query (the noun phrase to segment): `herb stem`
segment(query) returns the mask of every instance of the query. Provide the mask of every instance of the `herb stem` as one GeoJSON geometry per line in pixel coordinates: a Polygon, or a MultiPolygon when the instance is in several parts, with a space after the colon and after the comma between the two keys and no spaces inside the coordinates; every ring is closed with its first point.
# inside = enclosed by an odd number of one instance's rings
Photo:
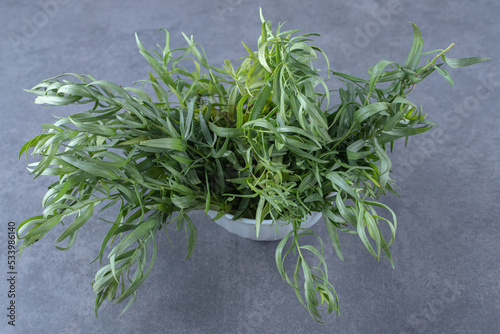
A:
{"type": "Polygon", "coordinates": [[[443,55],[453,47],[456,44],[452,43],[448,47],[433,58],[431,62],[424,66],[417,74],[419,74],[423,72],[428,68],[431,66],[433,66],[435,61],[440,57],[443,55]]]}

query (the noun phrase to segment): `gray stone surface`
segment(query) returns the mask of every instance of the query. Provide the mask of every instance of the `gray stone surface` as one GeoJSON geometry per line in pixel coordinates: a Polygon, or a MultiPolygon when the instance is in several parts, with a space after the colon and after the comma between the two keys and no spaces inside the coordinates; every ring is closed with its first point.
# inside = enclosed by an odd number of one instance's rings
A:
{"type": "MultiPolygon", "coordinates": [[[[153,271],[141,289],[135,305],[122,316],[118,317],[124,305],[103,304],[97,319],[93,315],[94,295],[90,284],[99,265],[90,263],[97,253],[105,226],[96,217],[85,226],[73,248],[62,253],[52,246],[58,232],[51,233],[22,256],[17,265],[18,277],[16,288],[17,321],[15,329],[7,325],[6,238],[8,221],[19,222],[40,212],[43,194],[51,180],[41,178],[34,181],[25,171],[26,161],[17,162],[17,153],[24,142],[41,132],[40,123],[53,121],[52,115],[68,114],[72,109],[42,107],[33,104],[34,96],[22,91],[44,79],[65,72],[83,73],[128,86],[147,75],[148,65],[136,49],[134,31],[139,34],[144,44],[150,49],[163,41],[162,27],[170,29],[172,46],[185,46],[181,33],[192,34],[204,47],[212,63],[221,66],[224,58],[235,59],[245,53],[240,41],[254,46],[260,32],[258,6],[263,7],[265,17],[275,22],[287,20],[286,28],[323,34],[315,44],[325,49],[335,70],[362,76],[381,58],[403,62],[411,45],[412,31],[408,21],[416,22],[422,30],[425,50],[443,48],[454,42],[450,57],[485,56],[499,57],[500,2],[492,0],[400,1],[395,0],[317,1],[268,1],[228,0],[182,1],[91,1],[61,0],[57,6],[46,7],[50,15],[43,14],[43,6],[55,1],[3,0],[0,5],[0,87],[1,91],[0,200],[1,239],[0,294],[0,333],[258,333],[500,333],[500,163],[499,78],[498,59],[474,67],[450,71],[456,83],[454,89],[436,75],[414,90],[410,96],[441,126],[420,138],[411,139],[406,150],[399,144],[394,153],[394,178],[399,182],[401,198],[389,197],[382,200],[395,210],[399,219],[397,240],[392,248],[396,267],[392,270],[388,261],[375,262],[356,236],[341,235],[345,261],[341,263],[329,246],[325,252],[331,278],[340,297],[341,317],[328,316],[323,324],[315,323],[300,305],[290,287],[281,280],[274,263],[275,243],[258,243],[230,235],[201,214],[193,214],[199,237],[194,256],[185,262],[186,236],[171,230],[172,248],[163,234],[159,237],[159,254],[153,271]],[[378,25],[372,15],[392,4],[400,5],[378,25]],[[362,41],[358,35],[367,28],[371,37],[362,41]],[[350,56],[344,51],[348,46],[357,50],[350,56]],[[14,34],[23,39],[12,40],[14,34]]],[[[313,229],[326,237],[326,230],[322,221],[313,229]]],[[[101,215],[110,218],[113,212],[101,215]]]]}

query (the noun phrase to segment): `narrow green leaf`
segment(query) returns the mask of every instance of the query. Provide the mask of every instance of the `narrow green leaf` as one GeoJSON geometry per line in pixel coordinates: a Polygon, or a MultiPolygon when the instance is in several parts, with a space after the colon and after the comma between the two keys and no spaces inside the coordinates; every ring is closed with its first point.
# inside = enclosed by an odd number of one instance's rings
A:
{"type": "Polygon", "coordinates": [[[253,120],[258,118],[262,113],[265,105],[271,93],[272,89],[272,87],[268,85],[267,85],[262,88],[262,89],[256,99],[251,110],[249,120],[253,120]]]}
{"type": "Polygon", "coordinates": [[[356,207],[357,207],[357,229],[358,235],[362,242],[373,257],[377,258],[377,254],[375,252],[366,235],[365,230],[366,221],[365,220],[365,211],[362,206],[358,203],[356,207]]]}
{"type": "MultiPolygon", "coordinates": [[[[154,236],[153,232],[150,232],[150,236],[153,241],[153,253],[150,262],[150,264],[145,272],[140,275],[137,280],[136,280],[123,292],[122,293],[119,298],[118,298],[113,302],[114,304],[119,303],[130,296],[132,294],[142,285],[149,275],[151,271],[155,261],[157,252],[157,247],[156,240],[154,236]]],[[[145,255],[143,255],[143,256],[145,260],[145,255]]]]}
{"type": "Polygon", "coordinates": [[[103,168],[96,163],[93,159],[89,159],[86,161],[75,158],[68,155],[63,155],[59,158],[73,166],[78,168],[92,175],[99,177],[108,178],[112,180],[118,179],[116,173],[109,169],[103,168]]]}
{"type": "Polygon", "coordinates": [[[249,55],[254,62],[258,62],[258,58],[256,57],[254,52],[242,41],[242,43],[246,50],[249,54],[249,55]]]}
{"type": "Polygon", "coordinates": [[[321,111],[317,105],[312,103],[306,96],[301,93],[297,93],[297,97],[301,105],[308,113],[312,120],[316,122],[322,127],[326,129],[328,128],[328,124],[327,123],[325,114],[321,111]]]}
{"type": "Polygon", "coordinates": [[[115,254],[120,254],[136,241],[148,234],[152,231],[154,227],[157,223],[156,218],[152,217],[138,224],[137,227],[118,243],[111,251],[108,256],[109,257],[115,254]]]}
{"type": "Polygon", "coordinates": [[[336,226],[334,225],[327,214],[323,214],[323,216],[328,233],[329,237],[334,248],[338,256],[341,260],[342,261],[344,260],[342,255],[340,243],[338,235],[336,226]]]}
{"type": "Polygon", "coordinates": [[[183,139],[175,138],[162,138],[160,139],[154,139],[143,141],[140,142],[140,145],[151,147],[166,149],[166,150],[185,151],[187,148],[187,144],[183,139]]]}
{"type": "Polygon", "coordinates": [[[188,248],[186,256],[184,260],[186,260],[190,258],[194,250],[196,244],[197,238],[197,230],[195,226],[190,218],[187,214],[184,214],[184,218],[187,224],[188,236],[188,248]]]}
{"type": "Polygon", "coordinates": [[[44,104],[56,106],[68,105],[80,100],[83,97],[79,96],[61,96],[49,95],[46,95],[42,96],[38,96],[35,100],[35,104],[44,104]]]}
{"type": "Polygon", "coordinates": [[[237,127],[240,128],[242,127],[243,123],[243,106],[249,97],[250,96],[249,94],[245,94],[239,101],[237,107],[237,127]]]}
{"type": "Polygon", "coordinates": [[[414,71],[418,66],[422,52],[423,45],[423,41],[420,30],[419,29],[416,24],[412,23],[411,23],[413,28],[414,34],[412,45],[410,52],[405,63],[405,67],[414,71]]]}
{"type": "Polygon", "coordinates": [[[378,113],[386,112],[388,109],[389,103],[385,102],[379,102],[371,104],[368,105],[358,109],[354,114],[354,119],[359,123],[361,123],[369,117],[378,113]]]}
{"type": "Polygon", "coordinates": [[[473,65],[479,63],[491,60],[493,58],[485,57],[481,57],[459,58],[450,58],[443,55],[443,59],[447,65],[453,68],[459,68],[473,65]]]}
{"type": "Polygon", "coordinates": [[[58,243],[62,241],[69,236],[72,235],[78,230],[89,220],[93,213],[94,204],[89,204],[86,208],[85,210],[81,211],[80,215],[75,219],[55,241],[55,243],[58,243]]]}
{"type": "Polygon", "coordinates": [[[357,200],[360,200],[359,196],[345,181],[338,173],[334,172],[331,172],[326,175],[327,180],[328,179],[334,184],[357,200]]]}
{"type": "Polygon", "coordinates": [[[356,83],[363,83],[368,84],[369,82],[368,80],[360,78],[350,75],[334,71],[332,71],[330,72],[335,75],[349,80],[356,83]]]}
{"type": "Polygon", "coordinates": [[[255,218],[256,226],[256,235],[257,239],[259,237],[260,227],[262,222],[264,218],[263,213],[264,206],[266,202],[265,198],[264,196],[260,196],[260,198],[257,209],[256,214],[256,220],[255,218]]]}
{"type": "Polygon", "coordinates": [[[370,74],[369,87],[369,91],[367,95],[367,100],[368,102],[370,98],[372,93],[375,86],[382,74],[385,68],[389,65],[394,63],[395,62],[385,60],[381,60],[373,67],[370,74]]]}
{"type": "Polygon", "coordinates": [[[209,122],[211,123],[208,124],[211,130],[216,134],[221,137],[226,137],[233,138],[242,137],[244,134],[243,129],[239,128],[226,128],[217,126],[213,123],[209,122]]]}
{"type": "Polygon", "coordinates": [[[374,149],[380,161],[380,170],[379,183],[382,188],[386,188],[385,187],[389,179],[390,167],[391,169],[392,163],[383,146],[381,145],[376,137],[373,137],[374,147],[374,149]]]}
{"type": "Polygon", "coordinates": [[[454,86],[454,82],[451,77],[449,73],[446,69],[443,69],[438,66],[433,67],[451,86],[454,86]]]}

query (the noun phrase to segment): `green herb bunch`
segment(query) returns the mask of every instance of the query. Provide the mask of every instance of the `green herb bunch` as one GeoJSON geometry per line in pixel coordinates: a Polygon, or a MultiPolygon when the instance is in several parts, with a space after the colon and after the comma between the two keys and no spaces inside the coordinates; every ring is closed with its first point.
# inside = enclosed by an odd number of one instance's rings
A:
{"type": "Polygon", "coordinates": [[[314,231],[300,227],[306,216],[313,211],[322,212],[330,240],[338,256],[343,259],[337,231],[356,234],[376,260],[385,257],[393,264],[389,246],[393,243],[397,225],[394,211],[377,200],[388,192],[396,194],[387,148],[392,149],[395,140],[426,132],[435,125],[426,119],[420,107],[405,98],[414,86],[435,70],[453,85],[448,72],[443,66],[462,67],[489,60],[481,57],[454,59],[444,56],[450,48],[423,53],[420,30],[413,23],[414,35],[412,47],[405,64],[382,60],[369,70],[368,80],[330,70],[327,57],[320,48],[309,44],[314,34],[297,35],[298,30],[282,31],[282,24],[273,32],[271,22],[264,20],[261,13],[262,26],[256,52],[244,44],[247,54],[236,69],[228,59],[223,69],[210,65],[201,46],[186,35],[187,47],[171,49],[167,30],[165,46],[158,51],[148,51],[137,38],[138,49],[153,69],[138,88],[121,86],[86,75],[66,74],[42,81],[28,92],[38,95],[34,103],[56,106],[74,104],[87,106],[88,110],[58,119],[52,124],[42,124],[44,131],[21,147],[20,156],[32,148],[39,161],[29,164],[28,171],[36,176],[55,175],[59,179],[50,186],[43,200],[43,213],[22,222],[18,228],[19,254],[61,223],[66,227],[55,241],[61,251],[74,245],[79,230],[96,212],[119,206],[115,221],[106,221],[110,226],[96,259],[101,264],[106,251],[107,263],[94,275],[93,288],[96,294],[95,313],[106,298],[116,304],[131,297],[123,312],[135,301],[138,289],[149,275],[156,257],[156,233],[174,221],[178,230],[185,229],[188,237],[187,258],[192,255],[197,239],[197,229],[187,213],[194,210],[216,210],[219,218],[227,212],[235,218],[255,218],[257,235],[262,219],[287,220],[294,228],[277,246],[276,263],[281,276],[292,286],[299,300],[316,320],[321,320],[320,311],[339,313],[337,294],[329,281],[322,240],[314,231]],[[337,78],[346,86],[331,92],[326,84],[331,75],[337,78]],[[295,256],[296,267],[289,276],[284,264],[286,256],[295,256]],[[327,78],[322,77],[315,65],[321,58],[326,62],[327,78]],[[438,54],[420,67],[421,54],[438,54]],[[375,209],[386,209],[390,220],[379,215],[375,209]],[[317,237],[319,247],[303,240],[317,237]]]}

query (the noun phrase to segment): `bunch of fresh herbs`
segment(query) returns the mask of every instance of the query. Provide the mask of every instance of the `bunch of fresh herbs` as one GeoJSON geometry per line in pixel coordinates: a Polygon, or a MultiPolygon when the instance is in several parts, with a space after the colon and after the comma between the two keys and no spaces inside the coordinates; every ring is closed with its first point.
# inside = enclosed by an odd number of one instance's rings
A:
{"type": "Polygon", "coordinates": [[[34,103],[56,106],[75,104],[89,106],[87,111],[59,118],[52,124],[42,124],[44,132],[25,144],[19,155],[31,151],[40,160],[29,165],[29,172],[35,175],[55,175],[59,179],[51,184],[43,200],[44,210],[40,215],[25,220],[18,228],[19,254],[61,223],[66,227],[55,241],[61,251],[74,245],[79,230],[96,212],[118,205],[118,213],[104,238],[97,258],[100,264],[106,251],[108,261],[96,274],[92,285],[96,294],[95,313],[106,298],[116,304],[130,297],[124,311],[135,301],[139,289],[151,271],[157,252],[156,233],[175,220],[178,230],[185,229],[188,235],[187,258],[192,255],[197,239],[197,229],[187,213],[194,210],[217,210],[219,217],[226,213],[234,214],[234,218],[255,218],[257,235],[263,218],[288,221],[294,228],[276,247],[276,263],[281,276],[292,286],[299,300],[317,321],[321,318],[320,311],[339,312],[337,295],[329,280],[321,239],[313,230],[301,228],[301,224],[311,211],[322,212],[332,246],[342,260],[338,231],[357,235],[376,260],[386,256],[393,265],[389,246],[393,243],[396,230],[396,216],[390,208],[377,200],[388,192],[396,194],[387,147],[392,148],[395,140],[426,132],[436,124],[426,120],[421,108],[405,98],[412,88],[435,70],[453,85],[445,65],[455,68],[482,62],[490,58],[449,58],[444,55],[451,47],[422,54],[422,37],[415,24],[412,48],[404,64],[382,60],[369,70],[369,80],[330,70],[327,57],[320,48],[309,44],[314,34],[297,35],[298,30],[282,31],[281,23],[274,33],[270,24],[261,15],[262,25],[256,51],[244,44],[247,54],[236,68],[228,59],[223,69],[210,65],[201,46],[186,35],[187,47],[171,49],[167,30],[165,46],[158,51],[148,51],[137,38],[138,48],[153,69],[138,88],[121,86],[86,75],[66,74],[42,81],[28,92],[38,95],[34,103]],[[346,86],[331,92],[326,84],[331,75],[337,78],[346,86]],[[287,256],[295,256],[296,267],[290,276],[283,264],[287,256]],[[324,58],[328,72],[325,79],[314,65],[324,58]],[[317,236],[320,247],[302,241],[317,236]],[[420,66],[421,55],[437,55],[420,66]],[[377,213],[376,209],[385,209],[391,218],[387,219],[377,213]]]}

